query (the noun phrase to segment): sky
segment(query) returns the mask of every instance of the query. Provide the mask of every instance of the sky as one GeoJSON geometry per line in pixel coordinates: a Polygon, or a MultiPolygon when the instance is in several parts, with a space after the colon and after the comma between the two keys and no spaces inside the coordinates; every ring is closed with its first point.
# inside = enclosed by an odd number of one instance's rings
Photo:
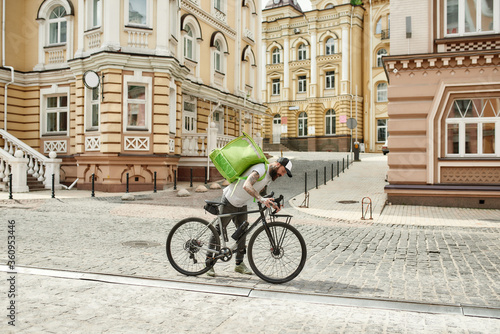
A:
{"type": "MultiPolygon", "coordinates": [[[[301,7],[303,11],[307,11],[311,10],[311,5],[309,0],[298,0],[298,2],[301,7]]],[[[261,0],[262,8],[264,8],[269,1],[270,0],[261,0]]]]}

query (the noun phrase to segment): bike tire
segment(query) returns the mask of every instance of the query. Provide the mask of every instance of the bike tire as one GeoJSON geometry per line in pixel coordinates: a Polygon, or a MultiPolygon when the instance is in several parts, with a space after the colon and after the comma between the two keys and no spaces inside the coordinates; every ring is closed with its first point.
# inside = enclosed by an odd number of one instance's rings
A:
{"type": "Polygon", "coordinates": [[[216,260],[214,259],[207,261],[207,252],[202,250],[201,247],[207,247],[219,251],[220,249],[220,238],[216,229],[205,220],[200,218],[193,217],[184,219],[177,223],[171,230],[168,235],[166,242],[166,251],[168,259],[173,268],[184,275],[191,276],[199,275],[205,273],[215,264],[216,260]],[[213,244],[210,243],[213,237],[213,244]]]}
{"type": "Polygon", "coordinates": [[[288,224],[281,222],[274,222],[267,225],[272,236],[278,245],[279,250],[275,253],[264,226],[260,226],[251,237],[248,246],[248,257],[249,263],[256,275],[265,281],[270,283],[277,284],[285,283],[295,278],[302,270],[306,262],[307,252],[305,241],[299,231],[294,227],[288,224]]]}

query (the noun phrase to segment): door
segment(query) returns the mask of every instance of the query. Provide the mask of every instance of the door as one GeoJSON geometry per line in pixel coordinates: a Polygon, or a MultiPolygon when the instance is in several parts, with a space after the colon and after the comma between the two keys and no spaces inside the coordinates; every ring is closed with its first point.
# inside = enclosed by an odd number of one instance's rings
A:
{"type": "Polygon", "coordinates": [[[273,130],[272,128],[273,134],[273,144],[278,144],[280,143],[281,133],[281,116],[278,114],[274,116],[273,121],[273,130]]]}

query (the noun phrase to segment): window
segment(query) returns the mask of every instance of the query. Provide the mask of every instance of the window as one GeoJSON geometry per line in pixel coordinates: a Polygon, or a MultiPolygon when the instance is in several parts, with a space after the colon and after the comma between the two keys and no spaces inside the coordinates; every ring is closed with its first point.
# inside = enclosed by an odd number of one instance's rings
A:
{"type": "Polygon", "coordinates": [[[146,128],[146,85],[130,84],[129,83],[127,91],[127,129],[135,129],[146,128]]]}
{"type": "Polygon", "coordinates": [[[280,79],[273,79],[272,82],[272,95],[279,95],[280,93],[280,79]]]}
{"type": "Polygon", "coordinates": [[[327,55],[331,55],[335,53],[335,40],[333,38],[329,38],[326,42],[325,47],[325,54],[327,55]]]}
{"type": "Polygon", "coordinates": [[[457,35],[459,36],[469,34],[500,32],[500,26],[499,22],[500,18],[500,0],[483,0],[479,1],[463,0],[446,0],[446,35],[457,35]]]}
{"type": "Polygon", "coordinates": [[[377,102],[387,102],[387,83],[379,83],[377,86],[377,102]]]}
{"type": "Polygon", "coordinates": [[[385,49],[381,49],[377,51],[377,67],[381,67],[383,66],[383,62],[382,57],[385,55],[387,55],[387,51],[385,49]]]}
{"type": "Polygon", "coordinates": [[[94,130],[98,129],[99,125],[99,107],[100,109],[99,100],[99,87],[97,87],[90,90],[89,88],[88,92],[90,96],[89,102],[90,108],[87,118],[87,129],[91,129],[94,130]]]}
{"type": "Polygon", "coordinates": [[[305,60],[307,57],[306,47],[305,44],[301,44],[298,49],[298,60],[305,60]]]}
{"type": "Polygon", "coordinates": [[[89,28],[101,27],[101,15],[102,11],[101,6],[101,0],[90,0],[90,4],[91,6],[89,18],[90,19],[90,23],[89,28]]]}
{"type": "Polygon", "coordinates": [[[216,132],[220,135],[224,135],[224,112],[221,110],[219,110],[214,112],[212,121],[214,122],[218,130],[218,132],[216,132]]]}
{"type": "Polygon", "coordinates": [[[186,33],[184,37],[184,57],[193,60],[193,42],[194,44],[193,32],[190,26],[191,25],[186,25],[185,29],[186,33]]]}
{"type": "Polygon", "coordinates": [[[462,99],[454,100],[448,113],[446,120],[446,156],[482,156],[489,157],[494,156],[499,157],[500,153],[497,148],[500,143],[500,98],[477,98],[473,99],[462,99]]]}
{"type": "Polygon", "coordinates": [[[279,48],[274,48],[272,52],[272,64],[279,64],[280,62],[280,52],[279,48]]]}
{"type": "Polygon", "coordinates": [[[222,11],[222,0],[214,0],[214,8],[220,11],[222,11]]]}
{"type": "Polygon", "coordinates": [[[306,76],[299,76],[298,79],[298,92],[301,93],[305,93],[306,91],[306,76]]]}
{"type": "Polygon", "coordinates": [[[300,137],[307,136],[307,113],[303,112],[302,111],[299,115],[298,120],[298,136],[300,137]]]}
{"type": "Polygon", "coordinates": [[[146,0],[128,0],[129,1],[128,16],[128,20],[129,24],[138,25],[147,25],[147,9],[148,1],[146,0]]]}
{"type": "Polygon", "coordinates": [[[378,119],[377,122],[377,142],[385,142],[387,139],[388,134],[387,133],[387,119],[378,119]]]}
{"type": "Polygon", "coordinates": [[[215,41],[214,46],[215,50],[214,51],[214,67],[216,71],[221,72],[222,72],[221,59],[221,46],[219,42],[220,41],[215,41]]]}
{"type": "Polygon", "coordinates": [[[380,18],[377,22],[376,24],[375,33],[376,34],[381,34],[382,30],[382,18],[380,18]]]}
{"type": "Polygon", "coordinates": [[[196,132],[196,114],[197,116],[196,107],[196,99],[189,97],[185,97],[185,100],[183,106],[183,133],[192,133],[196,132]]]}
{"type": "Polygon", "coordinates": [[[334,5],[330,3],[331,4],[327,4],[325,7],[325,9],[330,9],[334,7],[334,5]]]}
{"type": "Polygon", "coordinates": [[[57,6],[51,13],[49,17],[49,44],[61,44],[66,43],[67,39],[67,22],[65,18],[66,14],[66,10],[61,6],[57,6]]]}
{"type": "Polygon", "coordinates": [[[327,89],[331,89],[335,88],[335,72],[333,71],[327,71],[325,74],[325,88],[327,89]]]}
{"type": "Polygon", "coordinates": [[[327,111],[325,117],[325,135],[334,135],[336,132],[336,115],[334,110],[332,109],[331,109],[327,111]]]}
{"type": "Polygon", "coordinates": [[[68,99],[67,95],[62,95],[60,96],[50,96],[46,98],[46,126],[45,133],[50,134],[57,134],[66,133],[68,126],[68,99]]]}
{"type": "Polygon", "coordinates": [[[280,125],[281,123],[281,118],[280,114],[276,114],[273,118],[273,124],[276,125],[280,125]]]}

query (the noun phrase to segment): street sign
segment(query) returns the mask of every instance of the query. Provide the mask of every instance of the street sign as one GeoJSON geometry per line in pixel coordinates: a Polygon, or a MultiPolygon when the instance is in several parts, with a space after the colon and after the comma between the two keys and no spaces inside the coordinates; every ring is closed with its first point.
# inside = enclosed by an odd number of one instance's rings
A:
{"type": "Polygon", "coordinates": [[[346,124],[349,129],[353,129],[357,127],[357,120],[354,118],[350,118],[348,119],[347,120],[347,124],[346,124]]]}

